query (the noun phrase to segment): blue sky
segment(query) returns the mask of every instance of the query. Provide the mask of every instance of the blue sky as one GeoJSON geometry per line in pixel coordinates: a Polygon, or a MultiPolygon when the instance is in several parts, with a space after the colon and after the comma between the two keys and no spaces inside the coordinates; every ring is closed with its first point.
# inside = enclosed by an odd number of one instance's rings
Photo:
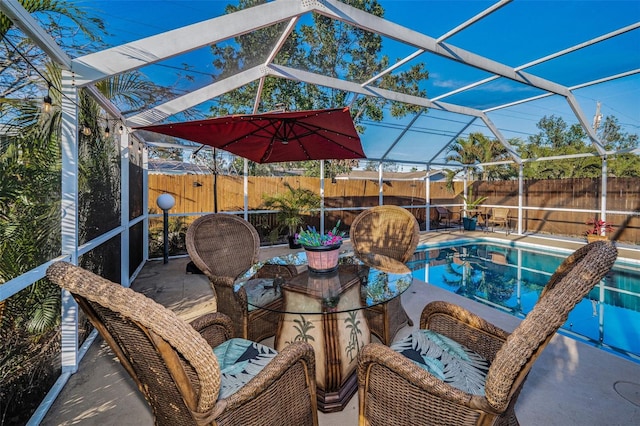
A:
{"type": "MultiPolygon", "coordinates": [[[[515,67],[640,21],[640,1],[548,1],[516,0],[446,41],[451,44],[507,65],[515,67]]],[[[223,13],[228,1],[192,1],[112,0],[108,1],[78,1],[77,5],[99,10],[111,34],[105,41],[116,45],[217,16],[223,13]]],[[[640,67],[640,29],[614,39],[574,53],[565,58],[528,68],[528,72],[567,86],[640,67]]],[[[491,1],[382,1],[386,19],[436,38],[495,3],[491,1]]],[[[594,87],[581,88],[574,93],[586,116],[591,120],[596,110],[596,103],[600,101],[602,114],[616,116],[626,132],[640,134],[640,73],[594,87]]],[[[574,115],[563,98],[555,96],[488,114],[507,138],[526,137],[537,132],[536,123],[545,115],[559,115],[570,123],[575,122],[574,115]]],[[[430,98],[484,78],[487,74],[430,54],[419,56],[431,74],[424,86],[430,98]]],[[[451,103],[474,102],[480,110],[509,100],[520,92],[536,94],[529,88],[502,79],[474,90],[473,95],[457,95],[442,100],[451,103]]],[[[142,71],[162,75],[167,84],[175,83],[175,68],[208,56],[208,47],[142,71]]],[[[392,61],[413,53],[415,47],[384,38],[383,51],[392,61]]],[[[214,71],[207,61],[199,65],[193,81],[180,83],[187,90],[203,85],[209,78],[206,74],[214,71]]],[[[429,130],[438,131],[436,125],[429,130]]]]}

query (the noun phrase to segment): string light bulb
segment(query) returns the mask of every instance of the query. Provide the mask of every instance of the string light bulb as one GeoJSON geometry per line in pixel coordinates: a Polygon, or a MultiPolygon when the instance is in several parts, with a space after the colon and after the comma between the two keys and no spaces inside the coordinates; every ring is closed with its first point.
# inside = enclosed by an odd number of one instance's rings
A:
{"type": "Polygon", "coordinates": [[[43,111],[48,114],[51,110],[52,106],[52,100],[50,96],[50,92],[51,86],[50,84],[48,87],[47,95],[44,97],[43,102],[43,111]]]}
{"type": "Polygon", "coordinates": [[[92,133],[91,129],[90,129],[86,123],[85,124],[84,122],[82,131],[83,135],[88,136],[90,136],[92,133]]]}
{"type": "Polygon", "coordinates": [[[120,135],[122,135],[124,131],[124,129],[122,125],[120,125],[118,131],[120,135]]]}
{"type": "Polygon", "coordinates": [[[110,135],[110,130],[108,126],[109,125],[107,125],[104,130],[104,134],[105,138],[108,138],[110,135]]]}

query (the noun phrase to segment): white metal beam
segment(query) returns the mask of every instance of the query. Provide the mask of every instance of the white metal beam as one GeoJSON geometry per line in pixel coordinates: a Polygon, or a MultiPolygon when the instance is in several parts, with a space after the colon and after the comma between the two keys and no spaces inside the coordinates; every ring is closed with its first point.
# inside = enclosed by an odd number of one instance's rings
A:
{"type": "Polygon", "coordinates": [[[39,24],[21,4],[18,0],[2,0],[0,3],[0,11],[9,17],[15,25],[19,28],[37,45],[55,62],[59,64],[64,69],[70,69],[72,61],[70,57],[61,49],[53,38],[48,34],[44,30],[39,24]]]}
{"type": "Polygon", "coordinates": [[[363,87],[359,84],[335,78],[300,70],[280,65],[271,64],[267,67],[257,66],[189,93],[127,119],[127,126],[138,126],[147,125],[161,121],[168,117],[200,104],[267,75],[315,84],[322,86],[356,93],[368,96],[374,96],[396,101],[478,117],[484,115],[481,111],[442,102],[433,103],[425,98],[400,93],[373,87],[363,87]]]}
{"type": "Polygon", "coordinates": [[[282,34],[267,58],[264,65],[266,65],[272,62],[275,58],[277,54],[281,49],[290,35],[293,31],[300,17],[296,16],[290,20],[282,34]]]}
{"type": "MultiPolygon", "coordinates": [[[[519,66],[513,68],[518,71],[534,66],[573,52],[600,42],[639,28],[640,28],[640,23],[636,23],[608,33],[585,42],[573,46],[519,66]]],[[[432,100],[442,99],[498,79],[500,76],[492,76],[468,85],[435,97],[432,100]]],[[[552,94],[546,94],[543,96],[549,96],[552,94]]],[[[503,108],[500,106],[493,109],[503,108]]]]}
{"type": "Polygon", "coordinates": [[[389,147],[382,156],[383,159],[387,157],[387,156],[391,151],[399,142],[402,138],[408,131],[422,114],[425,110],[420,110],[411,120],[400,133],[390,145],[389,147]]]}
{"type": "Polygon", "coordinates": [[[264,86],[265,78],[264,76],[259,79],[259,81],[258,86],[254,100],[254,104],[252,109],[252,113],[255,114],[259,111],[259,109],[261,98],[262,93],[264,86]]]}
{"type": "Polygon", "coordinates": [[[125,287],[130,287],[130,259],[129,255],[130,249],[130,201],[130,156],[131,156],[128,132],[123,131],[121,135],[117,131],[110,141],[117,143],[119,146],[121,167],[120,174],[121,207],[120,212],[120,222],[121,226],[125,231],[120,235],[121,257],[121,273],[120,282],[125,287]]]}
{"type": "MultiPolygon", "coordinates": [[[[601,179],[601,192],[600,219],[606,222],[607,210],[607,182],[608,172],[607,174],[608,166],[608,161],[606,156],[602,156],[601,179]]],[[[605,229],[603,226],[601,229],[601,235],[605,235],[605,229]]]]}
{"type": "Polygon", "coordinates": [[[517,152],[511,144],[509,144],[497,127],[494,124],[484,113],[481,118],[485,124],[496,137],[505,148],[509,154],[514,160],[517,164],[521,164],[522,160],[517,152]]]}
{"type": "Polygon", "coordinates": [[[440,102],[431,102],[428,98],[405,94],[375,87],[362,87],[360,84],[327,76],[300,70],[280,65],[271,64],[268,68],[270,74],[275,76],[322,86],[356,93],[367,96],[373,96],[395,101],[407,103],[428,108],[432,108],[459,113],[465,115],[480,117],[482,113],[481,111],[471,108],[440,102]]]}
{"type": "Polygon", "coordinates": [[[631,76],[640,73],[640,69],[634,69],[628,71],[594,80],[570,87],[570,89],[572,92],[575,90],[594,85],[614,80],[631,76]]]}
{"type": "Polygon", "coordinates": [[[447,149],[449,145],[459,137],[476,119],[477,118],[474,118],[462,127],[454,137],[449,140],[429,161],[429,164],[433,164],[433,161],[443,152],[447,149]]]}
{"type": "Polygon", "coordinates": [[[380,162],[378,166],[378,170],[379,176],[378,175],[379,195],[379,205],[383,205],[384,203],[383,196],[384,198],[383,185],[383,162],[380,162]]]}
{"type": "Polygon", "coordinates": [[[583,112],[573,94],[570,92],[566,99],[577,118],[591,140],[593,145],[596,149],[601,155],[605,153],[605,148],[596,135],[595,130],[591,127],[590,122],[586,117],[583,112]]]}
{"type": "MultiPolygon", "coordinates": [[[[265,66],[272,62],[280,51],[293,30],[294,30],[297,23],[300,17],[293,17],[289,22],[287,26],[276,43],[274,47],[268,56],[265,62],[265,66]]],[[[264,75],[259,81],[258,88],[254,101],[253,112],[254,114],[258,113],[261,98],[265,80],[264,75]]]]}
{"type": "Polygon", "coordinates": [[[584,42],[546,56],[514,68],[517,70],[525,69],[573,52],[620,35],[633,30],[640,28],[640,22],[621,28],[584,42]]]}
{"type": "Polygon", "coordinates": [[[228,14],[135,41],[77,58],[72,61],[72,68],[76,75],[76,84],[82,86],[128,71],[134,70],[172,57],[233,38],[276,23],[290,19],[310,11],[310,7],[304,2],[297,0],[278,0],[228,14]]]}
{"type": "Polygon", "coordinates": [[[125,119],[120,110],[106,97],[93,85],[90,85],[84,88],[89,92],[92,97],[107,113],[113,117],[117,118],[124,122],[125,119]]]}
{"type": "MultiPolygon", "coordinates": [[[[142,180],[143,178],[142,186],[143,190],[142,201],[143,201],[142,210],[144,217],[142,226],[143,232],[142,240],[143,254],[143,262],[149,260],[149,215],[146,213],[149,212],[149,204],[148,200],[149,196],[149,172],[148,170],[149,154],[148,150],[145,145],[142,150],[142,169],[143,173],[142,180]]],[[[133,135],[129,135],[129,138],[134,137],[133,135]]],[[[139,139],[139,136],[135,137],[139,139]]]]}
{"type": "MultiPolygon", "coordinates": [[[[640,69],[635,69],[629,71],[606,77],[588,82],[583,83],[570,87],[569,89],[573,94],[573,91],[586,87],[614,80],[631,76],[640,73],[640,69]]],[[[539,95],[505,104],[483,110],[484,113],[494,111],[529,102],[551,96],[556,96],[552,93],[544,93],[546,94],[539,95]]],[[[436,98],[431,99],[435,100],[436,98]]]]}
{"type": "Polygon", "coordinates": [[[517,234],[522,236],[523,230],[523,210],[524,196],[523,198],[524,190],[524,163],[521,163],[518,168],[518,201],[517,216],[518,214],[517,221],[517,234]]]}
{"type": "Polygon", "coordinates": [[[523,163],[543,161],[563,160],[568,159],[584,158],[589,157],[600,156],[596,153],[576,153],[578,154],[560,155],[556,156],[552,156],[533,158],[529,158],[523,159],[523,163]]]}
{"type": "Polygon", "coordinates": [[[260,65],[234,75],[191,92],[127,119],[128,126],[140,126],[147,125],[159,122],[170,116],[186,110],[251,82],[265,76],[267,72],[267,67],[260,65]]]}
{"type": "Polygon", "coordinates": [[[477,14],[468,20],[449,31],[437,39],[437,43],[442,43],[442,42],[468,27],[511,2],[513,0],[502,0],[481,12],[477,14]]]}
{"type": "MultiPolygon", "coordinates": [[[[447,39],[493,12],[497,10],[513,0],[501,0],[501,1],[482,12],[476,15],[462,24],[453,29],[436,40],[439,44],[447,39]]],[[[425,52],[423,48],[418,50],[392,65],[362,84],[364,86],[368,85],[387,74],[415,58],[425,52]]]]}
{"type": "Polygon", "coordinates": [[[363,87],[369,85],[380,78],[389,73],[420,55],[426,51],[423,49],[418,49],[417,51],[409,55],[397,62],[387,68],[371,78],[362,84],[363,87]]]}
{"type": "Polygon", "coordinates": [[[447,166],[451,166],[451,164],[439,163],[428,162],[424,160],[420,161],[416,160],[417,161],[407,160],[393,160],[385,159],[374,157],[367,157],[366,160],[373,162],[396,162],[404,164],[413,164],[423,166],[429,165],[434,166],[440,166],[444,167],[447,166]]]}
{"type": "MultiPolygon", "coordinates": [[[[62,70],[61,137],[61,235],[61,246],[62,254],[70,256],[71,263],[78,264],[79,231],[78,220],[78,107],[79,103],[78,90],[74,85],[72,73],[62,70]]],[[[63,372],[76,373],[78,366],[78,306],[74,299],[68,291],[63,289],[61,307],[61,360],[63,372]]]]}
{"type": "Polygon", "coordinates": [[[371,14],[335,0],[324,0],[321,7],[314,7],[315,11],[328,17],[342,21],[349,24],[393,39],[467,65],[522,83],[547,91],[565,96],[569,93],[567,87],[522,71],[517,71],[513,68],[465,50],[443,43],[438,43],[436,39],[371,14]]]}
{"type": "Polygon", "coordinates": [[[500,78],[499,76],[492,76],[482,80],[463,86],[451,91],[444,93],[431,99],[434,101],[455,95],[455,94],[463,92],[468,90],[482,85],[500,78]]]}

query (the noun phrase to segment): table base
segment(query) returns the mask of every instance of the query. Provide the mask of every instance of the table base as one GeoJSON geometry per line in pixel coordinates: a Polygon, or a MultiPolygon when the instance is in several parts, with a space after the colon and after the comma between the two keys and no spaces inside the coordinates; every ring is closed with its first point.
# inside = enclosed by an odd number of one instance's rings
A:
{"type": "Polygon", "coordinates": [[[370,340],[370,333],[362,307],[360,282],[357,265],[342,265],[337,273],[324,275],[304,273],[285,281],[282,286],[284,311],[280,319],[275,341],[276,350],[280,350],[290,342],[305,341],[313,346],[316,358],[316,374],[318,407],[321,412],[334,412],[343,410],[357,389],[357,357],[359,352],[370,340]]]}
{"type": "Polygon", "coordinates": [[[338,391],[330,392],[325,392],[321,389],[317,388],[317,401],[319,410],[325,413],[338,412],[344,409],[357,390],[357,375],[355,370],[352,375],[347,379],[343,385],[338,391]]]}

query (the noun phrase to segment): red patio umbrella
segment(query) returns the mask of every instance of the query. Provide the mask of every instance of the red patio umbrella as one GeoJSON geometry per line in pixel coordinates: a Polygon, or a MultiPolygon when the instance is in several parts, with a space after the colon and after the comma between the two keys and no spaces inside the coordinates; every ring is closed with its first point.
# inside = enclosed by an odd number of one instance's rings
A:
{"type": "Polygon", "coordinates": [[[202,120],[138,127],[137,129],[160,133],[216,147],[258,163],[331,159],[360,159],[365,157],[360,141],[348,108],[329,109],[286,112],[272,112],[260,114],[232,115],[202,120]]]}

